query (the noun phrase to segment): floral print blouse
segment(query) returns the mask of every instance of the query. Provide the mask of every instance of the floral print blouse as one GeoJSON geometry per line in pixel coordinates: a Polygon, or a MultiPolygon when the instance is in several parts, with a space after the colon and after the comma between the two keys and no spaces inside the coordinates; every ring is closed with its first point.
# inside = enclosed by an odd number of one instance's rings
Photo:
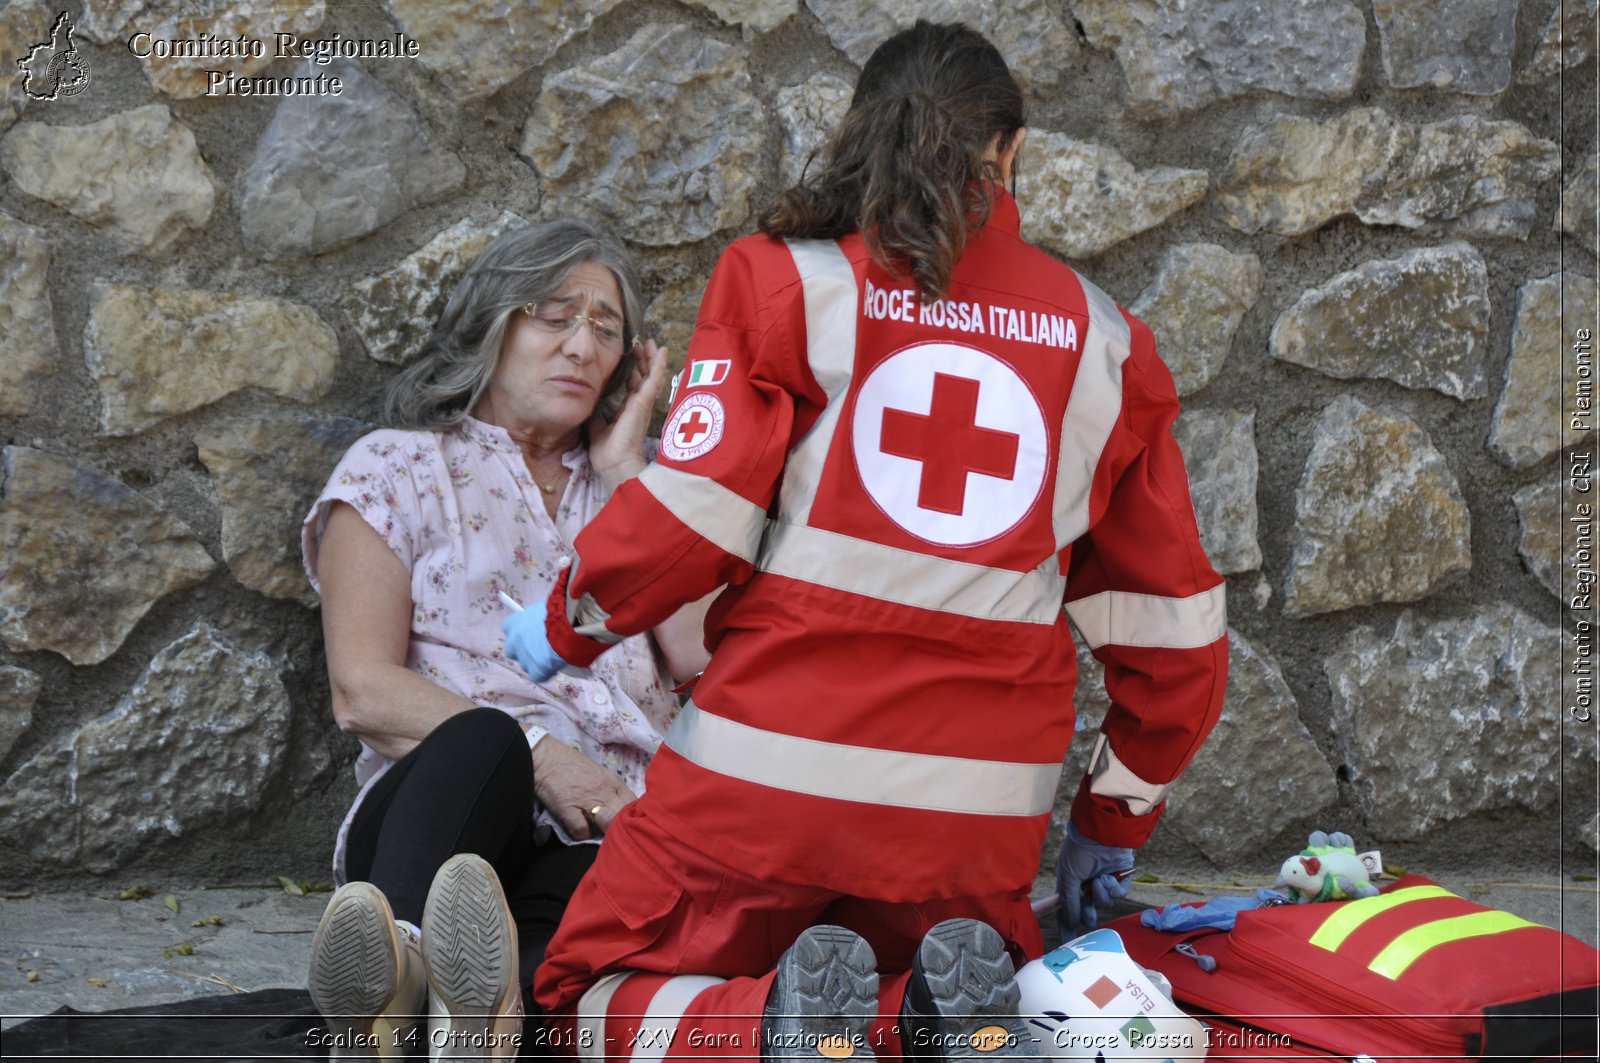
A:
{"type": "MultiPolygon", "coordinates": [[[[571,542],[610,496],[582,446],[562,456],[571,474],[553,520],[516,444],[503,429],[471,418],[446,432],[379,430],[359,439],[344,456],[301,526],[307,576],[318,591],[318,546],[333,502],[349,503],[409,569],[413,611],[407,667],[478,705],[500,708],[516,717],[525,731],[539,727],[615,773],[635,794],[643,792],[646,766],[679,708],[648,635],[629,637],[600,657],[584,678],[562,673],[536,684],[503,654],[501,591],[523,604],[545,599],[572,554],[571,542]]],[[[392,763],[364,745],[356,765],[357,783],[364,788],[392,763]]],[[[540,808],[537,820],[571,843],[553,816],[540,808]]],[[[342,866],[344,829],[335,866],[342,866]]]]}

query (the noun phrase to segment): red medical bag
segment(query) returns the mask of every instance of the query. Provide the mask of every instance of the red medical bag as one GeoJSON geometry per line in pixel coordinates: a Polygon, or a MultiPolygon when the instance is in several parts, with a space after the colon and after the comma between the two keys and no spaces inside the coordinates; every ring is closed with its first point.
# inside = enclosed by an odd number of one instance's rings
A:
{"type": "Polygon", "coordinates": [[[1600,976],[1600,952],[1570,935],[1461,898],[1421,875],[1407,875],[1370,898],[1340,902],[1284,905],[1239,912],[1233,930],[1200,929],[1173,934],[1146,928],[1134,914],[1111,922],[1135,961],[1168,977],[1178,1005],[1212,1026],[1209,1060],[1319,1058],[1397,1063],[1413,1061],[1595,1059],[1600,976]]]}

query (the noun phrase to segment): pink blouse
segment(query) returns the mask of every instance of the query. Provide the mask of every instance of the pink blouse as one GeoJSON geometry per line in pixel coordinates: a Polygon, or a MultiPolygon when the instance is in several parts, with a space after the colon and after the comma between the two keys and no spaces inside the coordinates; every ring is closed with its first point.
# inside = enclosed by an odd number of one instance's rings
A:
{"type": "MultiPolygon", "coordinates": [[[[308,578],[319,592],[318,547],[333,502],[349,503],[409,569],[413,611],[407,667],[478,705],[500,708],[516,717],[527,732],[539,727],[614,772],[633,793],[643,793],[645,769],[678,709],[648,634],[628,638],[602,656],[584,677],[559,674],[536,684],[503,654],[501,591],[523,604],[545,599],[572,552],[570,543],[610,496],[581,446],[562,457],[571,475],[552,521],[519,449],[502,428],[469,418],[449,432],[379,430],[361,438],[348,450],[302,524],[302,548],[308,578]]],[[[355,767],[361,794],[392,763],[364,744],[355,767]]],[[[540,808],[536,819],[568,842],[572,841],[549,813],[540,808]]],[[[336,876],[341,878],[348,814],[334,855],[336,876]]]]}

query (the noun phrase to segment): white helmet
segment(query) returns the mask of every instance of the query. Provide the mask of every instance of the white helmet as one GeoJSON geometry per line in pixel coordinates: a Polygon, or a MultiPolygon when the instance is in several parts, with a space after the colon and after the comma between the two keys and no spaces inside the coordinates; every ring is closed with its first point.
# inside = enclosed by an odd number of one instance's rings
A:
{"type": "Polygon", "coordinates": [[[1017,971],[1021,1014],[1039,1033],[1053,1059],[1103,1059],[1108,1063],[1124,1060],[1202,1060],[1207,1055],[1206,1027],[1177,1008],[1170,999],[1170,988],[1159,974],[1142,969],[1128,956],[1117,932],[1102,928],[1067,943],[1017,971]]]}

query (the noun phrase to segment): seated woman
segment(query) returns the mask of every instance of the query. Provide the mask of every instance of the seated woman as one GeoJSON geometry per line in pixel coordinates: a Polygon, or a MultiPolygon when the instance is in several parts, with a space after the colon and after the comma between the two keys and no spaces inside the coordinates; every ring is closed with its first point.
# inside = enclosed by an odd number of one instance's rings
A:
{"type": "Polygon", "coordinates": [[[463,1052],[508,1047],[547,941],[611,819],[643,789],[645,769],[679,707],[670,687],[704,667],[701,606],[689,606],[646,635],[627,639],[593,669],[536,683],[502,653],[503,598],[539,604],[570,557],[572,541],[620,483],[642,470],[653,448],[644,435],[666,374],[664,350],[634,337],[642,314],[635,268],[615,236],[579,220],[555,220],[505,234],[489,245],[461,280],[417,361],[395,379],[386,399],[387,428],[362,437],[346,454],[302,525],[306,571],[320,593],[334,716],[363,746],[355,768],[361,790],[337,837],[334,894],[314,940],[309,986],[339,1052],[378,1048],[396,1056],[419,1038],[405,1018],[426,1012],[424,969],[437,1022],[428,1039],[463,1052]]]}

